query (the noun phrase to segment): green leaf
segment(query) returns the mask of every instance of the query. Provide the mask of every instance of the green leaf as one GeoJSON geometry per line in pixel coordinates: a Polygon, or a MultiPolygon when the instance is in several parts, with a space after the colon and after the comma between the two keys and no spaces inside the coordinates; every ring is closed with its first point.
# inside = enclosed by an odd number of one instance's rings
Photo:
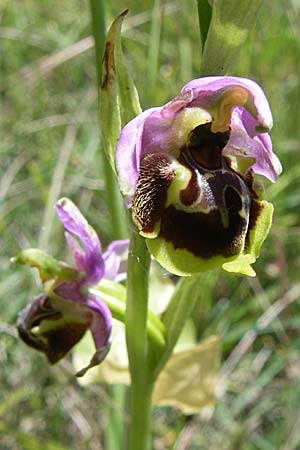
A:
{"type": "Polygon", "coordinates": [[[209,3],[208,0],[197,0],[198,10],[199,23],[201,40],[202,48],[203,49],[204,47],[208,32],[212,14],[212,8],[209,3]]]}
{"type": "Polygon", "coordinates": [[[153,401],[154,405],[164,405],[175,406],[181,410],[184,414],[193,414],[205,407],[213,408],[215,400],[215,393],[217,377],[220,361],[220,341],[218,337],[213,336],[201,342],[193,348],[188,350],[173,354],[160,374],[154,388],[153,401]]]}
{"type": "Polygon", "coordinates": [[[119,34],[116,44],[115,56],[116,64],[118,86],[120,103],[121,111],[121,125],[122,127],[128,122],[142,111],[140,104],[137,90],[133,80],[128,66],[123,55],[122,47],[121,42],[121,37],[119,34]]]}
{"type": "Polygon", "coordinates": [[[163,352],[159,355],[158,359],[155,357],[152,362],[149,358],[149,364],[155,367],[153,374],[154,379],[157,377],[162,368],[170,357],[176,344],[177,344],[179,338],[183,331],[187,319],[188,319],[195,304],[201,294],[203,281],[205,277],[198,275],[180,279],[173,294],[170,302],[163,316],[163,323],[165,327],[165,333],[167,345],[163,352]]]}
{"type": "Polygon", "coordinates": [[[99,97],[100,109],[100,114],[101,134],[103,146],[113,168],[114,168],[114,153],[116,145],[122,126],[141,111],[137,91],[131,78],[123,57],[121,42],[121,27],[128,10],[126,10],[118,16],[112,24],[108,32],[105,44],[102,66],[102,72],[99,97]]]}
{"type": "Polygon", "coordinates": [[[127,13],[127,9],[114,21],[109,30],[106,38],[103,58],[102,63],[102,72],[99,97],[100,108],[99,117],[100,115],[101,135],[103,146],[113,168],[114,166],[114,151],[121,128],[121,117],[118,92],[118,83],[116,69],[115,53],[116,41],[120,39],[122,22],[127,13]]]}
{"type": "Polygon", "coordinates": [[[255,22],[263,0],[246,0],[242,1],[238,0],[215,0],[213,4],[213,11],[209,29],[204,49],[201,70],[201,76],[214,75],[223,75],[232,71],[234,67],[234,63],[255,22]]]}
{"type": "Polygon", "coordinates": [[[168,349],[172,350],[176,344],[184,325],[192,310],[197,300],[201,294],[202,286],[206,277],[202,275],[195,275],[188,278],[182,278],[179,282],[166,311],[163,317],[163,321],[166,328],[166,334],[168,345],[168,349]]]}

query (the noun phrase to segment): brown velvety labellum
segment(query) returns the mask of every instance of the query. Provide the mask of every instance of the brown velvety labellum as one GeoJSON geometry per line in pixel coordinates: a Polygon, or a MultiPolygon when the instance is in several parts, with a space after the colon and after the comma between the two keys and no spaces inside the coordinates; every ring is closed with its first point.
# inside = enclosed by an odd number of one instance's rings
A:
{"type": "Polygon", "coordinates": [[[133,219],[137,224],[140,230],[144,232],[152,232],[155,224],[161,215],[165,205],[167,193],[167,189],[171,182],[174,175],[173,170],[170,166],[171,159],[168,155],[161,153],[145,155],[140,164],[140,173],[132,206],[132,211],[133,219]]]}
{"type": "Polygon", "coordinates": [[[87,324],[83,323],[67,323],[60,328],[54,329],[44,334],[48,343],[47,350],[45,351],[48,361],[53,364],[60,360],[72,348],[75,344],[81,340],[87,329],[87,324]]]}
{"type": "Polygon", "coordinates": [[[77,320],[71,320],[63,319],[63,313],[52,308],[51,301],[47,296],[42,295],[33,301],[33,303],[23,310],[18,320],[17,327],[20,338],[28,345],[44,353],[51,364],[55,363],[61,359],[82,337],[90,325],[92,318],[90,314],[85,317],[85,321],[77,320]],[[47,324],[46,330],[42,330],[43,323],[47,324]],[[42,328],[35,330],[39,326],[42,328]]]}

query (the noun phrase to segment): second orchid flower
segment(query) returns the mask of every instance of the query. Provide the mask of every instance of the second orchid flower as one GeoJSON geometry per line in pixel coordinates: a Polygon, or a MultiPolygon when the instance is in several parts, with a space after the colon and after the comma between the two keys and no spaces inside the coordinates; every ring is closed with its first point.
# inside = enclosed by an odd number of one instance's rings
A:
{"type": "Polygon", "coordinates": [[[75,269],[36,249],[25,250],[13,260],[18,263],[31,265],[38,269],[46,292],[40,295],[21,312],[18,321],[18,329],[20,337],[29,345],[45,354],[50,363],[55,363],[65,356],[83,336],[87,330],[91,331],[96,350],[87,366],[76,375],[81,376],[91,367],[101,362],[109,352],[112,321],[111,313],[109,309],[99,296],[90,292],[90,288],[99,284],[102,278],[118,281],[123,280],[126,275],[126,265],[123,257],[128,252],[128,240],[113,241],[108,247],[106,252],[102,253],[100,241],[95,231],[89,224],[77,208],[69,199],[63,198],[56,204],[56,212],[65,229],[65,236],[75,262],[75,269]]]}

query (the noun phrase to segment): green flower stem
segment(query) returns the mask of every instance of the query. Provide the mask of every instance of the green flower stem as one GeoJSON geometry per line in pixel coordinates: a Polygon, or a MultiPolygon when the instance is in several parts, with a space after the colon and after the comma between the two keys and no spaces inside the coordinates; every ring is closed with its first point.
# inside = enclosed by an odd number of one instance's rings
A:
{"type": "Polygon", "coordinates": [[[95,42],[95,49],[96,63],[97,75],[98,83],[100,80],[101,68],[101,64],[104,47],[105,40],[106,36],[105,11],[105,0],[90,0],[90,6],[92,22],[93,34],[95,42]]]}
{"type": "Polygon", "coordinates": [[[148,343],[147,338],[148,294],[148,287],[150,263],[150,256],[145,244],[145,240],[133,229],[132,232],[129,251],[127,279],[127,302],[125,322],[126,326],[126,337],[130,372],[131,378],[130,401],[130,414],[131,420],[128,439],[128,450],[147,450],[150,429],[151,403],[151,397],[153,386],[149,381],[147,366],[148,343]]]}
{"type": "Polygon", "coordinates": [[[152,410],[151,405],[151,401],[153,389],[153,384],[145,380],[142,384],[132,380],[130,390],[130,424],[127,448],[129,450],[148,450],[152,449],[151,444],[151,436],[150,432],[151,428],[151,414],[152,410]]]}
{"type": "MultiPolygon", "coordinates": [[[[114,239],[126,238],[128,235],[127,220],[114,173],[102,143],[100,155],[100,163],[103,168],[107,198],[110,208],[112,228],[111,229],[111,237],[114,239]]],[[[100,88],[102,58],[104,50],[106,35],[105,6],[105,0],[90,0],[90,6],[93,34],[95,42],[95,62],[97,73],[97,88],[100,88]]],[[[116,450],[121,448],[123,429],[123,421],[121,416],[115,414],[112,410],[109,420],[109,425],[105,434],[109,450],[116,450]]],[[[112,387],[111,391],[112,396],[117,403],[119,408],[122,409],[124,405],[125,391],[124,385],[121,387],[112,387]]],[[[99,113],[100,123],[100,133],[103,124],[99,113]]]]}

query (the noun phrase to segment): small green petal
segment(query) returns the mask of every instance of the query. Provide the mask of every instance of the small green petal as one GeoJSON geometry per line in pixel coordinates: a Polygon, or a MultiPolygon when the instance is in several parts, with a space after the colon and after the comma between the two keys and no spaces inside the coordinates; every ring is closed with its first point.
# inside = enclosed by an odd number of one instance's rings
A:
{"type": "Polygon", "coordinates": [[[272,223],[273,205],[265,201],[257,201],[260,211],[255,224],[249,233],[248,244],[244,252],[238,255],[227,258],[221,255],[205,259],[195,256],[187,250],[179,248],[175,249],[173,243],[159,237],[152,239],[146,239],[147,246],[150,252],[157,261],[169,272],[179,276],[189,276],[195,273],[211,270],[222,267],[225,271],[243,274],[252,277],[256,275],[251,266],[259,256],[261,247],[269,232],[272,223]]]}
{"type": "Polygon", "coordinates": [[[255,225],[249,234],[249,244],[246,251],[251,254],[256,258],[260,257],[259,256],[261,247],[268,235],[272,224],[272,220],[274,208],[272,204],[264,200],[257,202],[262,209],[260,214],[257,220],[255,225]]]}
{"type": "Polygon", "coordinates": [[[250,265],[254,263],[259,256],[261,247],[263,243],[268,235],[272,222],[273,211],[274,209],[272,204],[266,201],[260,201],[256,203],[262,208],[259,215],[257,218],[255,225],[249,233],[249,243],[246,249],[244,254],[239,255],[238,258],[231,262],[223,264],[223,269],[229,272],[239,273],[251,276],[257,275],[250,265]]]}
{"type": "Polygon", "coordinates": [[[256,274],[255,272],[250,265],[250,264],[254,263],[256,259],[254,256],[250,255],[245,255],[243,254],[238,256],[235,260],[228,263],[223,264],[223,266],[222,266],[224,270],[229,272],[238,273],[245,275],[254,277],[256,274]]]}
{"type": "Polygon", "coordinates": [[[31,248],[23,251],[18,255],[11,259],[12,262],[18,264],[26,265],[37,268],[39,272],[40,276],[42,282],[45,282],[56,277],[65,281],[77,279],[79,275],[78,271],[57,260],[51,256],[44,252],[38,249],[31,248]]]}

